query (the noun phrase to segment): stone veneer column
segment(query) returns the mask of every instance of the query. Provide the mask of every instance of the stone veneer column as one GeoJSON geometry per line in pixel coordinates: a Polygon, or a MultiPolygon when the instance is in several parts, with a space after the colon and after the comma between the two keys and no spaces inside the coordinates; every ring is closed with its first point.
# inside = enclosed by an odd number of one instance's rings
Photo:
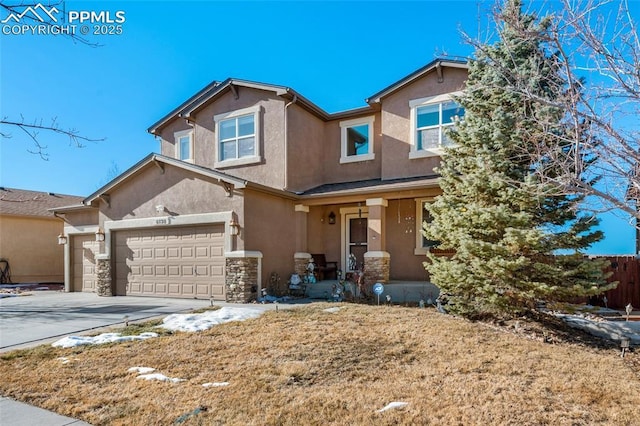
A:
{"type": "Polygon", "coordinates": [[[368,251],[364,255],[364,274],[365,282],[369,287],[377,282],[386,283],[389,281],[390,271],[390,255],[386,250],[385,220],[388,201],[382,198],[366,199],[366,204],[368,208],[368,251]]]}
{"type": "Polygon", "coordinates": [[[105,254],[96,255],[96,264],[95,268],[96,280],[96,293],[100,296],[113,296],[112,290],[111,271],[110,269],[111,263],[109,256],[105,254]]]}
{"type": "Polygon", "coordinates": [[[225,253],[225,298],[226,302],[239,303],[246,303],[256,299],[260,292],[261,288],[261,279],[262,253],[258,251],[235,251],[225,253]]]}
{"type": "Polygon", "coordinates": [[[311,254],[302,252],[296,252],[294,255],[294,272],[302,277],[307,273],[307,268],[309,261],[312,257],[311,254]]]}
{"type": "Polygon", "coordinates": [[[307,226],[309,207],[298,203],[295,207],[295,245],[296,251],[294,254],[294,272],[302,277],[307,271],[307,266],[312,255],[308,253],[308,237],[307,226]]]}
{"type": "Polygon", "coordinates": [[[383,251],[369,251],[364,254],[364,277],[366,285],[371,286],[377,282],[386,283],[389,281],[390,273],[390,254],[383,251]]]}

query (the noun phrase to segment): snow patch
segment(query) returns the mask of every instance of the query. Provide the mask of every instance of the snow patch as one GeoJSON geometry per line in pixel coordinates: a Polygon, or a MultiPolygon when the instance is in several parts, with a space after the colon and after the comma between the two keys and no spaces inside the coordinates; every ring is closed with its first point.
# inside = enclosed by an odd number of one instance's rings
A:
{"type": "Polygon", "coordinates": [[[395,401],[397,402],[392,402],[388,404],[383,408],[376,411],[379,413],[392,409],[395,409],[404,407],[408,405],[408,403],[406,402],[399,402],[395,401]]]}
{"type": "Polygon", "coordinates": [[[129,372],[136,372],[140,374],[147,374],[152,372],[156,370],[154,369],[156,368],[135,366],[136,367],[132,367],[127,370],[129,372]]]}
{"type": "Polygon", "coordinates": [[[176,383],[186,381],[186,379],[175,378],[171,378],[164,375],[160,373],[154,373],[150,374],[142,374],[136,377],[136,379],[153,380],[176,383]]]}
{"type": "Polygon", "coordinates": [[[333,308],[328,308],[323,310],[323,312],[332,313],[337,313],[342,308],[338,307],[331,307],[333,308]]]}
{"type": "Polygon", "coordinates": [[[110,343],[115,343],[139,340],[145,340],[151,338],[158,337],[158,333],[148,332],[133,336],[123,336],[119,333],[104,333],[97,336],[67,336],[51,344],[53,347],[70,348],[85,345],[96,345],[110,343]]]}
{"type": "Polygon", "coordinates": [[[220,309],[197,314],[173,314],[164,318],[163,323],[159,327],[174,331],[185,331],[190,332],[203,331],[213,327],[213,326],[233,321],[242,321],[259,317],[263,311],[249,308],[240,308],[224,307],[220,309]]]}
{"type": "Polygon", "coordinates": [[[227,382],[214,382],[210,383],[205,383],[201,385],[204,387],[220,387],[227,386],[231,383],[227,382]]]}

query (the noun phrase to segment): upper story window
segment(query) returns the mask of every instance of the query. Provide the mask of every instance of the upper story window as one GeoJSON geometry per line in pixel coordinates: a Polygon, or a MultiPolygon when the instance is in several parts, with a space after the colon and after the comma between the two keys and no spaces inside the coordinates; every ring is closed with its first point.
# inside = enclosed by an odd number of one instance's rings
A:
{"type": "Polygon", "coordinates": [[[362,118],[340,122],[341,132],[341,154],[340,163],[345,163],[372,160],[374,159],[373,142],[373,130],[374,116],[370,117],[362,118]]]}
{"type": "Polygon", "coordinates": [[[217,141],[217,154],[215,167],[222,167],[249,164],[260,161],[259,142],[259,134],[260,107],[253,107],[217,115],[214,117],[215,123],[215,130],[217,141]]]}
{"type": "Polygon", "coordinates": [[[410,158],[415,158],[438,155],[442,153],[441,149],[451,144],[451,140],[446,135],[446,129],[454,125],[456,119],[464,117],[464,109],[450,98],[458,92],[454,94],[439,95],[434,97],[412,100],[409,104],[411,108],[411,126],[412,130],[410,158]]]}
{"type": "Polygon", "coordinates": [[[185,130],[174,133],[175,147],[175,158],[179,159],[184,161],[193,162],[193,145],[192,130],[185,130]]]}

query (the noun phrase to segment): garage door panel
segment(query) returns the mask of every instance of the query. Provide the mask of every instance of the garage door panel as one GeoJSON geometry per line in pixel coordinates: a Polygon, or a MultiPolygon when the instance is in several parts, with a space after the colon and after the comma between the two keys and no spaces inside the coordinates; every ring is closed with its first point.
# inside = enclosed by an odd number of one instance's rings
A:
{"type": "Polygon", "coordinates": [[[186,297],[213,297],[217,299],[224,299],[224,224],[207,226],[160,228],[142,231],[136,230],[119,231],[115,233],[116,261],[116,289],[126,289],[126,294],[135,295],[186,297]]]}

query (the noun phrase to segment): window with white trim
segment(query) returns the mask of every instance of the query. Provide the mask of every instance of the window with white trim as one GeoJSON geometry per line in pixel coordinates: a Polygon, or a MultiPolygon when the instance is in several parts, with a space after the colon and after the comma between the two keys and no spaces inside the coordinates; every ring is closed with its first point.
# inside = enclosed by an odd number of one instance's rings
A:
{"type": "Polygon", "coordinates": [[[175,147],[175,158],[179,159],[184,161],[193,162],[193,143],[192,130],[185,130],[174,133],[175,147]]]}
{"type": "Polygon", "coordinates": [[[259,131],[260,107],[253,107],[214,116],[215,126],[215,130],[217,142],[216,167],[221,167],[255,163],[260,161],[259,140],[259,131]]]}
{"type": "Polygon", "coordinates": [[[432,221],[432,217],[426,207],[429,203],[433,201],[430,197],[427,199],[415,199],[416,205],[416,243],[415,254],[426,254],[431,249],[435,248],[439,243],[436,241],[427,239],[423,234],[423,226],[426,222],[428,224],[432,221]]]}
{"type": "Polygon", "coordinates": [[[412,146],[410,156],[410,158],[415,158],[436,155],[440,155],[442,148],[451,144],[453,142],[446,136],[446,129],[454,125],[457,120],[461,119],[464,115],[464,109],[458,104],[451,99],[453,94],[446,94],[433,97],[413,100],[409,103],[411,110],[411,125],[412,131],[411,142],[412,146]]]}
{"type": "Polygon", "coordinates": [[[341,132],[341,154],[340,163],[346,163],[372,160],[375,158],[373,148],[373,130],[374,116],[362,118],[345,121],[340,122],[341,132]]]}

